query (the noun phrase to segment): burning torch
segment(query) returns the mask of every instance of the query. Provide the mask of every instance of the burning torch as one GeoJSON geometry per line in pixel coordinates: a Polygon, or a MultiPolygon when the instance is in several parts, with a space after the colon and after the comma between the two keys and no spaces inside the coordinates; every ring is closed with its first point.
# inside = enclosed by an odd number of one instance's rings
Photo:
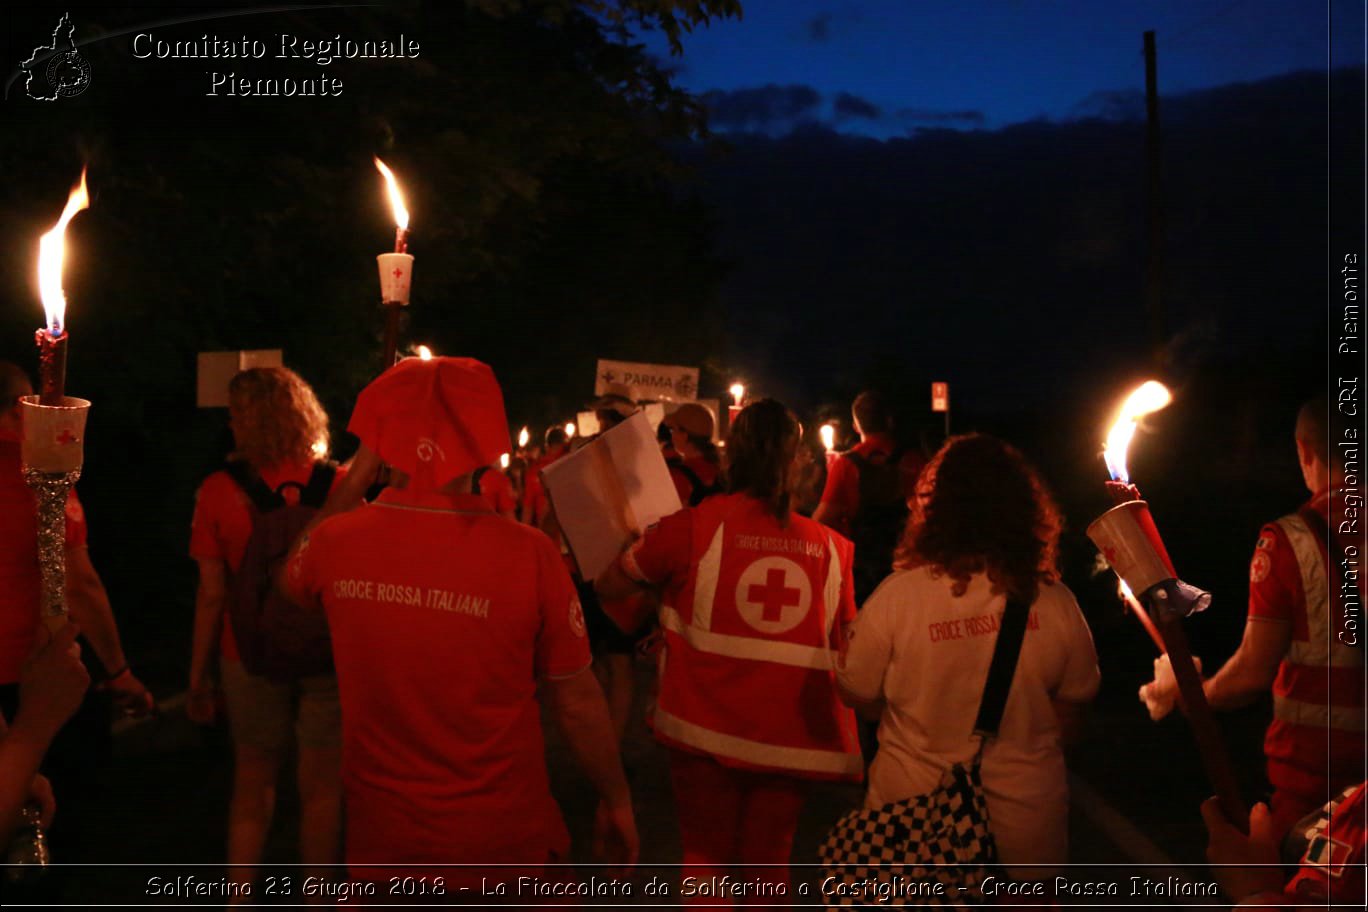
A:
{"type": "Polygon", "coordinates": [[[385,311],[385,324],[382,363],[382,372],[395,364],[398,348],[398,335],[401,309],[409,305],[414,257],[407,253],[409,215],[402,193],[392,171],[376,156],[373,161],[384,179],[396,226],[395,248],[393,253],[380,254],[377,258],[382,301],[385,311]]]}
{"type": "Polygon", "coordinates": [[[1136,601],[1137,616],[1170,662],[1209,779],[1216,792],[1224,815],[1235,827],[1247,828],[1248,811],[1239,792],[1230,759],[1210,707],[1182,625],[1182,618],[1205,609],[1212,603],[1210,594],[1179,580],[1147,505],[1127,474],[1127,451],[1142,416],[1163,408],[1172,400],[1169,391],[1161,384],[1151,380],[1130,393],[1108,435],[1104,456],[1111,478],[1106,486],[1116,505],[1088,526],[1087,533],[1136,601]]]}
{"type": "Polygon", "coordinates": [[[68,333],[65,324],[66,301],[62,285],[66,226],[77,213],[89,206],[84,170],[80,182],[72,191],[57,224],[40,239],[38,263],[40,291],[47,325],[36,333],[40,354],[40,395],[21,397],[22,421],[21,460],[26,481],[35,493],[38,509],[37,541],[41,576],[41,614],[44,624],[53,632],[66,624],[65,581],[65,509],[70,490],[82,472],[84,427],[91,403],[86,400],[65,396],[64,389],[68,333]]]}

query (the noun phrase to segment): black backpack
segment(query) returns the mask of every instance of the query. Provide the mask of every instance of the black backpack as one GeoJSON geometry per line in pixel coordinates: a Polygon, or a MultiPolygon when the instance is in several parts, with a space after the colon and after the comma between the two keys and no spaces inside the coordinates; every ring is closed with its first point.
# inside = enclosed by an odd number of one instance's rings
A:
{"type": "Polygon", "coordinates": [[[896,451],[880,462],[855,453],[847,453],[846,457],[854,463],[858,471],[859,497],[858,507],[850,522],[851,538],[855,546],[854,563],[854,582],[857,602],[862,603],[891,571],[893,553],[907,519],[908,512],[901,484],[901,451],[896,451]]]}
{"type": "Polygon", "coordinates": [[[231,462],[224,469],[249,498],[252,527],[241,564],[231,577],[227,603],[241,662],[249,673],[280,681],[333,672],[331,644],[324,612],[303,608],[288,600],[275,581],[291,547],[326,499],[337,471],[333,463],[316,463],[306,485],[286,481],[273,491],[247,462],[231,462]],[[289,505],[282,493],[288,486],[300,489],[298,504],[289,505]]]}

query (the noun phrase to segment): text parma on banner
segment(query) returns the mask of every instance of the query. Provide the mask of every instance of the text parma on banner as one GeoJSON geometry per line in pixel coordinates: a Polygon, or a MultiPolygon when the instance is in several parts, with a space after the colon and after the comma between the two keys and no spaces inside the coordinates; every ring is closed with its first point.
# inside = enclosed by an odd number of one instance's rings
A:
{"type": "Polygon", "coordinates": [[[600,359],[597,363],[595,395],[600,396],[612,393],[624,395],[636,401],[647,400],[677,401],[695,399],[698,390],[699,368],[683,366],[614,361],[600,359]]]}

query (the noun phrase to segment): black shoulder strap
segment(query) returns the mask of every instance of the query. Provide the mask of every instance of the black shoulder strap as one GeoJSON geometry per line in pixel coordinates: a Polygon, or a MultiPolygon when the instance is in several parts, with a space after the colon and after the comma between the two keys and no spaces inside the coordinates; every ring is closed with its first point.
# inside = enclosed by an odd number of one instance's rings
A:
{"type": "Polygon", "coordinates": [[[268,512],[284,505],[284,499],[269,487],[246,461],[238,460],[226,463],[224,471],[238,484],[259,512],[268,512]]]}
{"type": "Polygon", "coordinates": [[[472,473],[471,488],[471,493],[478,496],[482,494],[480,483],[482,478],[491,468],[490,466],[481,466],[472,473]]]}
{"type": "Polygon", "coordinates": [[[300,495],[300,504],[308,507],[319,508],[324,504],[331,489],[336,473],[336,466],[330,462],[319,462],[314,465],[309,480],[300,495]]]}
{"type": "Polygon", "coordinates": [[[683,474],[690,483],[692,489],[698,489],[704,486],[699,475],[682,461],[671,464],[671,467],[683,474]]]}
{"type": "Polygon", "coordinates": [[[1009,694],[1026,629],[1030,606],[1009,597],[1002,616],[974,731],[990,737],[996,734],[1009,694]]]}

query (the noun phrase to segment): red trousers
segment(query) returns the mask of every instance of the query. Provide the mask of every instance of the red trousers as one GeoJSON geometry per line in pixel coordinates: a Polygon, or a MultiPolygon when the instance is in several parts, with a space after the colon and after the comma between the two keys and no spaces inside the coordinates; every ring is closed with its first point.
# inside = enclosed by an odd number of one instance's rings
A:
{"type": "Polygon", "coordinates": [[[671,775],[683,850],[683,902],[687,905],[711,905],[716,908],[730,908],[729,900],[737,905],[781,905],[794,895],[789,884],[789,860],[800,811],[806,794],[803,780],[781,774],[753,772],[726,767],[708,757],[677,750],[671,750],[671,775]],[[740,884],[745,893],[725,892],[717,888],[740,884]],[[690,877],[696,890],[689,896],[690,877]]]}

